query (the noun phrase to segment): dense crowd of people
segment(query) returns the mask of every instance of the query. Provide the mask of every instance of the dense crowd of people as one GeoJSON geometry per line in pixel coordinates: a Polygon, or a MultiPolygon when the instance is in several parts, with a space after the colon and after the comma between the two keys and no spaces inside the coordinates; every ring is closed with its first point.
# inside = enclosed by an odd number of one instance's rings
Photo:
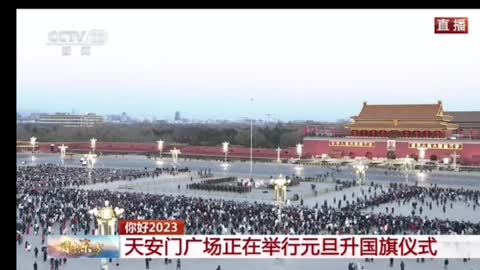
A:
{"type": "Polygon", "coordinates": [[[181,168],[156,168],[155,170],[139,169],[124,169],[102,168],[97,168],[92,171],[90,177],[88,170],[82,167],[69,167],[52,164],[42,164],[35,166],[21,166],[17,167],[17,189],[28,188],[32,189],[37,189],[41,187],[59,188],[74,187],[78,187],[81,185],[100,183],[102,182],[106,183],[116,181],[130,181],[147,177],[156,177],[163,174],[175,175],[181,173],[190,173],[189,167],[181,168]]]}
{"type": "Polygon", "coordinates": [[[191,189],[211,191],[230,192],[244,193],[252,191],[252,183],[247,182],[242,179],[239,181],[237,177],[222,177],[218,178],[202,180],[198,183],[187,184],[187,189],[191,189]]]}
{"type": "MultiPolygon", "coordinates": [[[[17,177],[17,206],[22,223],[46,231],[56,222],[61,223],[61,232],[69,226],[76,232],[84,231],[88,233],[95,224],[91,224],[92,218],[86,212],[92,208],[101,205],[104,200],[108,200],[114,205],[125,208],[126,219],[151,219],[174,218],[184,219],[191,233],[219,233],[219,229],[228,229],[230,233],[274,234],[281,233],[309,234],[347,232],[359,234],[366,233],[397,233],[403,231],[411,231],[423,233],[480,233],[480,225],[463,221],[453,221],[423,218],[418,215],[406,216],[395,216],[387,214],[365,214],[363,210],[391,202],[404,202],[416,198],[431,198],[443,204],[457,200],[468,200],[477,205],[479,201],[479,191],[463,189],[427,188],[414,186],[392,185],[387,191],[377,192],[377,186],[368,188],[375,194],[358,194],[356,203],[349,203],[342,207],[340,198],[338,207],[326,204],[316,208],[290,206],[284,208],[280,220],[270,204],[265,204],[185,197],[121,192],[81,190],[62,188],[66,184],[57,184],[65,181],[72,182],[80,172],[72,168],[39,166],[20,168],[17,177]],[[39,180],[48,181],[48,185],[32,185],[39,180]]],[[[128,176],[121,175],[121,170],[116,170],[117,177],[135,177],[130,170],[124,171],[128,176]]],[[[108,177],[106,172],[104,177],[108,177]]]]}
{"type": "Polygon", "coordinates": [[[327,181],[327,179],[331,178],[334,179],[336,173],[341,171],[341,170],[337,168],[336,170],[327,171],[327,172],[313,176],[304,176],[304,177],[292,175],[292,179],[296,179],[303,182],[315,182],[319,183],[327,181]]]}
{"type": "Polygon", "coordinates": [[[238,182],[238,178],[236,177],[221,177],[219,178],[211,179],[201,180],[200,182],[201,184],[214,185],[233,182],[238,182]]]}
{"type": "Polygon", "coordinates": [[[133,180],[144,177],[149,177],[158,175],[162,173],[162,170],[148,171],[147,170],[131,169],[95,168],[91,173],[91,181],[88,172],[85,168],[79,167],[68,167],[52,164],[42,164],[35,166],[23,166],[17,167],[17,186],[24,184],[39,186],[47,186],[53,188],[58,188],[84,185],[89,183],[110,182],[122,180],[133,180]]]}
{"type": "MultiPolygon", "coordinates": [[[[182,196],[156,195],[152,194],[103,190],[85,190],[72,188],[84,183],[88,178],[85,168],[66,167],[51,165],[40,165],[25,167],[17,167],[17,240],[22,244],[22,235],[33,233],[42,237],[42,245],[46,235],[54,233],[53,226],[58,227],[58,233],[91,234],[97,227],[95,218],[88,213],[90,209],[101,206],[106,199],[113,205],[125,209],[124,219],[181,219],[185,221],[187,234],[372,234],[399,234],[403,233],[422,234],[480,234],[480,223],[464,221],[421,217],[420,211],[407,216],[395,215],[393,207],[385,213],[373,214],[369,210],[387,203],[396,203],[400,206],[415,200],[427,207],[427,199],[439,205],[446,205],[456,201],[467,202],[472,205],[480,206],[480,191],[477,190],[411,186],[396,184],[385,187],[379,185],[365,186],[359,194],[352,193],[352,202],[347,201],[346,195],[337,199],[334,206],[325,202],[314,207],[298,206],[284,206],[279,216],[276,206],[265,203],[256,203],[182,196]]],[[[158,174],[162,171],[111,169],[96,169],[93,176],[97,182],[134,179],[158,174]]],[[[193,189],[193,183],[188,187],[193,189]]]]}
{"type": "Polygon", "coordinates": [[[202,190],[218,192],[229,192],[244,193],[251,192],[252,190],[252,186],[246,186],[239,183],[232,183],[224,185],[207,184],[203,183],[193,183],[187,185],[187,189],[202,190]]]}

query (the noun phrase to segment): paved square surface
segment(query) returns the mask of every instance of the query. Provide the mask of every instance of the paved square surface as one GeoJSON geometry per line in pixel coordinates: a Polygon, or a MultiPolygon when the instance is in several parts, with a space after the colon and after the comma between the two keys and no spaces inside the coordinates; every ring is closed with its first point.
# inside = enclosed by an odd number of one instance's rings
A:
{"type": "MultiPolygon", "coordinates": [[[[84,190],[102,190],[106,189],[114,191],[178,195],[252,202],[273,203],[273,191],[266,189],[255,189],[249,193],[218,192],[187,189],[185,185],[201,181],[195,172],[198,170],[211,169],[216,177],[233,176],[240,178],[249,178],[249,163],[234,163],[227,172],[222,169],[219,162],[193,161],[183,161],[181,166],[188,166],[192,172],[175,176],[165,175],[137,179],[130,181],[116,181],[112,183],[81,186],[84,190]]],[[[338,202],[342,201],[342,207],[349,203],[355,203],[358,198],[377,195],[387,192],[389,184],[395,182],[400,183],[405,181],[403,173],[390,173],[386,176],[382,170],[372,172],[366,176],[377,185],[377,189],[367,186],[356,186],[335,190],[335,180],[349,181],[353,180],[353,172],[347,168],[343,168],[332,177],[327,177],[327,181],[312,183],[316,185],[317,195],[313,193],[310,182],[302,182],[297,186],[289,187],[288,198],[292,198],[293,194],[299,194],[303,201],[305,207],[322,206],[326,201],[329,206],[338,209],[338,202]]],[[[289,259],[259,259],[229,260],[207,259],[181,260],[182,269],[215,270],[219,264],[222,269],[304,269],[346,269],[349,262],[357,262],[366,269],[400,269],[400,260],[396,259],[392,268],[387,260],[376,260],[372,263],[361,260],[335,259],[289,259]]],[[[460,201],[448,202],[444,213],[442,204],[437,206],[436,201],[426,199],[423,205],[419,199],[412,199],[404,203],[391,202],[362,210],[367,213],[385,213],[385,208],[395,208],[394,215],[410,216],[413,209],[412,203],[417,202],[416,213],[422,207],[422,215],[431,218],[480,222],[480,209],[473,210],[473,203],[460,201]],[[431,201],[432,209],[428,208],[431,201]]],[[[255,165],[254,179],[268,182],[271,176],[278,176],[281,172],[285,175],[314,176],[333,171],[329,168],[305,166],[299,174],[288,164],[264,164],[260,163],[255,165]]],[[[433,173],[422,185],[428,186],[432,184],[454,188],[478,189],[480,178],[476,174],[456,175],[433,173]]],[[[99,162],[99,167],[132,168],[153,168],[157,166],[154,161],[140,157],[106,157],[99,162]]],[[[33,269],[34,256],[33,248],[41,248],[41,238],[31,232],[23,240],[31,243],[32,251],[26,252],[23,245],[17,245],[17,269],[22,270],[33,269]]],[[[100,269],[100,259],[69,259],[66,264],[62,264],[58,269],[75,270],[100,269]]],[[[423,263],[405,259],[406,269],[444,269],[443,259],[427,260],[423,263]]],[[[146,269],[145,260],[114,260],[108,269],[146,269]]],[[[480,270],[480,259],[464,262],[460,260],[451,260],[448,269],[469,270],[480,270]]],[[[166,266],[163,260],[151,260],[149,269],[176,269],[176,260],[166,266]]],[[[40,251],[37,260],[39,270],[50,269],[49,261],[44,262],[40,251]]],[[[58,157],[47,156],[43,159],[38,157],[36,163],[50,162],[58,157]]],[[[53,232],[58,232],[58,223],[52,227],[53,232]]],[[[290,201],[290,205],[299,205],[300,201],[290,201]]],[[[17,163],[27,159],[17,156],[17,163]]]]}

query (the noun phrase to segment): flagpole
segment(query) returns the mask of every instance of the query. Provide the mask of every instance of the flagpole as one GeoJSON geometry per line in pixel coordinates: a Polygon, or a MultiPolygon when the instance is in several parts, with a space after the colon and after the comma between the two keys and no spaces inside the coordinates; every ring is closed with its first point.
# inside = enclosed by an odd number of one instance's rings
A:
{"type": "MultiPolygon", "coordinates": [[[[251,118],[250,128],[250,178],[252,178],[253,172],[253,118],[251,118]]],[[[250,100],[253,104],[253,98],[252,98],[250,100]]]]}

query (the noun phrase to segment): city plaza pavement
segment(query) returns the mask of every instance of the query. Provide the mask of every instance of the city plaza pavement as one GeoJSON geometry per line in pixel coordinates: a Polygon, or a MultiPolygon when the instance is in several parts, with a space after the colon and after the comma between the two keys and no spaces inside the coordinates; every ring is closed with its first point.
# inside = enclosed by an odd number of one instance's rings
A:
{"type": "MultiPolygon", "coordinates": [[[[107,189],[120,191],[178,195],[256,202],[273,203],[273,194],[271,190],[266,193],[261,189],[255,189],[250,193],[211,192],[200,190],[187,190],[184,185],[191,183],[190,174],[182,174],[175,176],[165,174],[155,178],[146,178],[129,181],[119,181],[107,184],[101,183],[80,187],[86,189],[107,189]]],[[[182,263],[182,269],[206,270],[210,269],[215,270],[219,264],[224,269],[279,269],[300,269],[304,270],[315,269],[346,269],[349,262],[358,262],[368,270],[400,269],[400,259],[395,260],[394,267],[390,268],[387,260],[376,260],[372,262],[364,262],[364,260],[334,259],[255,259],[230,260],[208,259],[184,259],[182,263]]],[[[303,197],[305,206],[322,205],[326,199],[330,205],[338,206],[332,199],[340,200],[345,195],[348,201],[354,200],[361,195],[362,188],[368,196],[374,192],[368,193],[368,186],[358,186],[335,191],[335,185],[330,177],[326,182],[315,183],[318,194],[314,196],[309,183],[302,182],[297,186],[289,188],[288,197],[296,193],[303,197]]],[[[249,178],[249,163],[233,163],[227,172],[220,167],[221,162],[205,161],[180,161],[179,167],[187,166],[192,170],[193,182],[198,182],[197,170],[211,168],[215,176],[237,176],[241,178],[249,178]]],[[[467,205],[463,202],[455,202],[452,210],[448,206],[445,213],[433,202],[433,209],[429,210],[427,206],[423,206],[424,211],[422,215],[432,218],[467,220],[480,223],[480,209],[473,210],[472,205],[467,205]]],[[[473,173],[445,173],[437,172],[429,175],[421,185],[428,185],[433,182],[441,186],[454,187],[479,188],[480,175],[473,173]]],[[[131,157],[100,157],[96,165],[97,168],[107,167],[148,168],[158,167],[154,161],[138,156],[131,157]]],[[[291,176],[295,171],[292,164],[256,163],[254,167],[254,178],[268,181],[271,176],[276,176],[280,173],[291,176]]],[[[24,242],[29,241],[32,245],[32,251],[28,252],[24,250],[23,245],[17,245],[17,270],[33,269],[33,250],[36,245],[41,250],[40,236],[25,235],[24,242]]],[[[368,180],[383,185],[385,189],[389,181],[396,182],[405,182],[405,174],[390,172],[386,176],[383,170],[368,170],[367,175],[368,180]]],[[[58,268],[64,270],[81,270],[100,269],[100,259],[69,259],[66,265],[62,265],[58,268]]],[[[406,270],[427,268],[433,269],[443,269],[443,259],[427,260],[423,263],[418,263],[414,260],[405,260],[406,270]]],[[[448,269],[463,270],[480,270],[480,259],[471,260],[466,263],[458,259],[451,259],[448,269]]],[[[145,269],[145,260],[119,260],[119,267],[114,260],[109,269],[145,269]]],[[[385,207],[395,207],[395,215],[410,215],[412,207],[411,202],[407,205],[385,204],[373,209],[373,212],[385,212],[385,207]]],[[[312,176],[330,171],[328,168],[305,166],[298,175],[312,176]]],[[[149,269],[176,269],[176,261],[166,266],[163,260],[151,260],[149,269]]],[[[34,163],[59,163],[58,156],[47,155],[37,157],[34,163]]],[[[342,168],[342,172],[336,175],[335,179],[353,180],[353,173],[351,169],[342,168]]],[[[38,264],[38,270],[50,269],[48,260],[44,264],[39,251],[38,264]]],[[[24,160],[30,165],[32,157],[17,155],[17,164],[24,160]]],[[[165,159],[166,167],[169,163],[169,159],[165,159]]],[[[58,229],[58,225],[53,228],[54,233],[58,229]]],[[[67,166],[75,164],[67,161],[67,166]]],[[[381,189],[377,189],[377,194],[381,193],[381,189]]],[[[298,201],[290,203],[298,205],[298,201]]],[[[342,206],[347,202],[342,201],[342,206]]],[[[372,211],[368,208],[367,213],[372,211]]]]}
{"type": "MultiPolygon", "coordinates": [[[[131,192],[137,192],[155,194],[181,195],[186,196],[229,200],[254,202],[263,203],[271,203],[273,206],[273,190],[269,190],[264,188],[253,189],[252,192],[246,193],[224,192],[186,189],[187,184],[199,182],[201,179],[194,175],[192,181],[189,174],[175,176],[167,175],[162,175],[153,179],[151,178],[145,178],[129,181],[116,181],[112,183],[100,183],[83,186],[81,186],[82,189],[101,190],[107,189],[116,191],[131,192]]],[[[335,184],[329,180],[325,182],[315,183],[318,192],[316,197],[311,189],[310,183],[301,182],[298,186],[289,187],[287,196],[290,200],[289,204],[294,205],[299,205],[301,201],[291,201],[293,194],[299,194],[300,198],[303,198],[305,206],[314,207],[317,203],[320,207],[326,201],[331,206],[337,209],[339,200],[342,200],[342,207],[348,202],[353,204],[359,196],[363,197],[361,191],[363,190],[367,196],[374,195],[375,191],[373,187],[368,193],[368,186],[356,186],[335,191],[335,184]],[[347,200],[343,200],[344,195],[347,200]]],[[[416,213],[421,205],[423,210],[422,216],[427,216],[430,218],[434,218],[454,220],[463,220],[475,222],[480,222],[480,207],[473,211],[473,206],[464,202],[457,201],[451,204],[453,208],[447,207],[444,214],[441,206],[437,206],[435,201],[432,204],[432,211],[425,205],[418,203],[416,213]]],[[[399,207],[397,203],[382,204],[381,206],[373,209],[374,213],[385,212],[385,207],[395,208],[395,214],[400,215],[410,215],[413,208],[412,204],[415,200],[406,205],[403,204],[399,207]]],[[[375,193],[381,194],[382,190],[379,187],[375,193]]],[[[384,184],[383,189],[386,192],[388,188],[384,184]]],[[[432,200],[426,199],[426,203],[432,200]]],[[[370,210],[364,212],[373,212],[370,210]]]]}
{"type": "MultiPolygon", "coordinates": [[[[254,162],[253,167],[253,176],[270,179],[270,176],[276,177],[280,174],[284,175],[314,176],[330,171],[332,169],[318,166],[304,165],[301,170],[295,170],[296,165],[283,163],[281,164],[276,163],[254,162]]],[[[462,187],[473,189],[480,189],[480,172],[461,172],[463,173],[451,172],[435,171],[427,174],[424,180],[418,182],[425,185],[432,183],[442,186],[455,188],[462,187]]],[[[231,162],[227,173],[222,166],[223,161],[185,160],[180,155],[177,167],[187,167],[194,173],[199,170],[211,169],[212,173],[224,175],[225,174],[237,176],[240,178],[249,178],[250,162],[231,162]]],[[[160,167],[155,160],[138,155],[113,155],[111,156],[100,156],[95,164],[95,168],[134,168],[138,169],[143,168],[152,169],[160,167]]],[[[405,182],[405,176],[403,172],[397,171],[388,171],[388,175],[385,175],[385,169],[375,168],[367,169],[367,179],[377,182],[388,184],[388,182],[405,182]]],[[[61,164],[59,155],[49,154],[44,154],[36,155],[33,162],[31,154],[17,153],[17,165],[21,165],[22,160],[28,165],[47,163],[61,164]]],[[[354,180],[354,173],[351,167],[343,167],[341,173],[337,174],[337,178],[347,180],[354,180]]],[[[64,162],[66,166],[80,166],[80,161],[81,155],[75,155],[72,159],[68,159],[64,162]]],[[[171,167],[171,159],[166,155],[164,159],[164,167],[171,167]]],[[[409,175],[409,181],[414,182],[419,178],[413,173],[409,175]]]]}

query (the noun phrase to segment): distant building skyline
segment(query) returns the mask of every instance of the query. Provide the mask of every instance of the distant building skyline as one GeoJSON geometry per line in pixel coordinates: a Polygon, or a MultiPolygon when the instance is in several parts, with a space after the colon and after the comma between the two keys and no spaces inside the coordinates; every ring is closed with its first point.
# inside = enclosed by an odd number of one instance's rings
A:
{"type": "MultiPolygon", "coordinates": [[[[81,115],[94,114],[99,115],[105,117],[108,123],[108,119],[113,120],[120,122],[127,122],[133,119],[138,120],[149,119],[163,121],[180,121],[184,120],[193,121],[223,120],[228,121],[245,121],[248,119],[244,117],[228,119],[230,118],[215,118],[200,119],[180,118],[180,111],[175,111],[175,114],[173,118],[171,116],[159,117],[155,115],[148,115],[138,116],[128,114],[125,112],[118,114],[112,113],[100,114],[95,112],[75,113],[66,112],[62,112],[54,111],[56,112],[36,111],[17,111],[17,117],[19,116],[24,117],[33,115],[50,114],[50,115],[57,114],[64,114],[81,115]]],[[[285,120],[272,118],[271,114],[265,114],[267,115],[256,117],[252,117],[257,120],[260,119],[267,122],[290,122],[303,121],[328,122],[351,121],[351,116],[332,120],[304,119],[295,119],[285,120]]],[[[459,112],[463,113],[468,112],[479,113],[480,110],[472,110],[468,111],[464,110],[456,110],[454,111],[445,112],[446,114],[459,112]]],[[[401,105],[422,105],[420,104],[398,104],[401,105]]],[[[390,104],[369,104],[372,105],[391,105],[390,104]]]]}
{"type": "Polygon", "coordinates": [[[128,113],[132,117],[141,118],[172,119],[175,112],[180,111],[183,119],[224,119],[235,120],[249,118],[289,121],[300,120],[329,121],[348,119],[360,110],[365,100],[370,104],[434,104],[441,99],[446,111],[480,111],[480,49],[480,32],[480,10],[131,10],[18,10],[17,16],[17,112],[70,112],[83,113],[92,112],[100,115],[128,113]],[[92,47],[90,55],[80,55],[80,47],[72,46],[72,56],[62,56],[62,47],[47,45],[49,32],[67,30],[88,31],[94,29],[104,29],[108,36],[106,44],[92,47]],[[471,33],[464,35],[434,35],[434,17],[445,16],[469,17],[471,33]]]}
{"type": "Polygon", "coordinates": [[[59,125],[67,127],[93,127],[98,125],[102,125],[104,121],[102,116],[91,113],[83,115],[79,114],[56,113],[54,114],[42,115],[37,119],[35,123],[39,124],[48,125],[59,125]]]}

